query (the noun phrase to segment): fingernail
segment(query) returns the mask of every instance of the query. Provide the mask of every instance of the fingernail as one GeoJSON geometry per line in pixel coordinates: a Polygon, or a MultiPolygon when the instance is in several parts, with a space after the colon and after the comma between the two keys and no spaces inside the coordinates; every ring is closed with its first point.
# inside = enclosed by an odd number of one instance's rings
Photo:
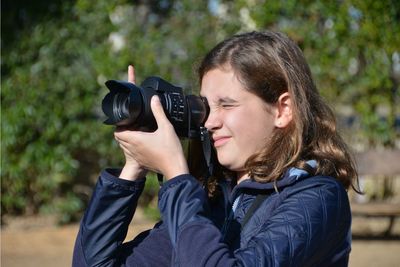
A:
{"type": "Polygon", "coordinates": [[[160,100],[158,96],[156,95],[155,94],[152,98],[152,101],[154,101],[154,103],[160,103],[160,100]]]}

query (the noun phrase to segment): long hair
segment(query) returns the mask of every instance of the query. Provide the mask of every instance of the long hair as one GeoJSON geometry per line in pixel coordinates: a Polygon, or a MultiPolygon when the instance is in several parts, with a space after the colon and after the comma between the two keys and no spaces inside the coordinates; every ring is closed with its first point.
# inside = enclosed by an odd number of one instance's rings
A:
{"type": "MultiPolygon", "coordinates": [[[[331,109],[323,100],[319,94],[313,81],[310,69],[299,47],[284,34],[267,31],[263,32],[252,32],[236,35],[220,43],[205,56],[198,70],[200,85],[203,77],[209,70],[231,68],[239,79],[245,89],[262,98],[266,103],[275,104],[282,93],[288,92],[291,97],[293,119],[286,128],[275,128],[270,139],[265,145],[261,152],[253,155],[247,160],[245,167],[252,178],[259,182],[269,182],[278,180],[288,168],[293,167],[304,169],[314,175],[325,175],[334,177],[340,181],[347,190],[351,186],[356,190],[354,183],[358,178],[354,162],[348,149],[337,130],[335,117],[331,109]],[[305,163],[309,160],[317,161],[317,166],[314,170],[305,163]]],[[[224,170],[220,165],[218,169],[224,170]]]]}

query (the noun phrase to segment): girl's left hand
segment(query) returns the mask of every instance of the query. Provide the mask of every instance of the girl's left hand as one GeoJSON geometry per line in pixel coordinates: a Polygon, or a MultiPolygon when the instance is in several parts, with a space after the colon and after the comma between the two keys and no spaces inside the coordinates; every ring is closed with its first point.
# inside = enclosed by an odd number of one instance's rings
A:
{"type": "Polygon", "coordinates": [[[165,176],[167,180],[182,174],[188,173],[188,168],[181,144],[172,125],[166,116],[158,96],[153,96],[151,100],[151,108],[159,128],[153,133],[138,131],[133,131],[124,129],[116,132],[114,134],[122,149],[129,152],[141,166],[149,170],[161,173],[165,176]]]}

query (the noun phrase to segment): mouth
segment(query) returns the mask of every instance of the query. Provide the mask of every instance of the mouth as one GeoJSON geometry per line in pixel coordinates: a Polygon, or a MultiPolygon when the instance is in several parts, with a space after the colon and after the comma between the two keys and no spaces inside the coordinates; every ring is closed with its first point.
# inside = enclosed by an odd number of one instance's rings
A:
{"type": "Polygon", "coordinates": [[[214,145],[215,148],[220,147],[226,143],[228,142],[231,137],[229,136],[220,136],[218,137],[213,137],[214,145]]]}

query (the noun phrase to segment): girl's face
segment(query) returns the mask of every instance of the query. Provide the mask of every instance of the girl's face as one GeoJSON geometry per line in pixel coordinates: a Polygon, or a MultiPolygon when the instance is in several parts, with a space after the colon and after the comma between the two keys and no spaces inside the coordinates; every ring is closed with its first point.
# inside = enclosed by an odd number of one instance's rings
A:
{"type": "Polygon", "coordinates": [[[233,171],[237,172],[239,182],[243,178],[247,178],[247,174],[244,169],[244,165],[249,157],[263,149],[268,142],[272,132],[275,127],[277,109],[272,105],[268,104],[259,97],[245,89],[232,70],[227,70],[215,69],[208,72],[203,76],[200,95],[207,98],[210,109],[210,113],[205,126],[210,132],[217,155],[220,164],[233,171]]]}

